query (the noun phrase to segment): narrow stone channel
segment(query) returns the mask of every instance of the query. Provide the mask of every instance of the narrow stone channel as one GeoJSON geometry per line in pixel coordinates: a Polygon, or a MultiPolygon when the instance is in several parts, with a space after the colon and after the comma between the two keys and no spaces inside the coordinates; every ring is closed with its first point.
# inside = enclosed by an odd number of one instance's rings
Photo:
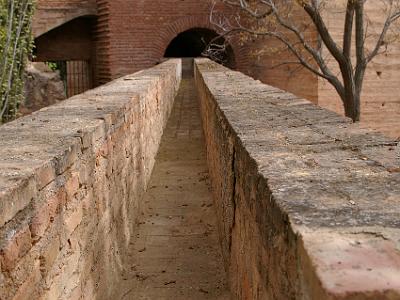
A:
{"type": "Polygon", "coordinates": [[[211,193],[209,189],[204,140],[203,139],[198,101],[194,86],[193,71],[190,67],[188,60],[184,60],[183,79],[166,129],[161,144],[148,190],[144,199],[144,212],[131,253],[132,263],[131,267],[136,275],[132,278],[127,278],[122,285],[121,299],[229,299],[225,273],[217,234],[216,219],[211,193]]]}

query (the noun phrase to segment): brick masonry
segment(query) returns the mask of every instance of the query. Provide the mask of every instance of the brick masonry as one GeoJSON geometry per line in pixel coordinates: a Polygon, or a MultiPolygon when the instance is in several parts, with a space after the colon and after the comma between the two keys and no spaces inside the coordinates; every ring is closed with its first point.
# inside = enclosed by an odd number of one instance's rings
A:
{"type": "MultiPolygon", "coordinates": [[[[195,28],[202,28],[217,31],[214,25],[210,24],[209,17],[211,7],[209,0],[164,0],[160,5],[160,1],[112,0],[85,1],[80,4],[74,4],[75,0],[68,0],[65,4],[60,1],[40,0],[38,6],[38,10],[34,26],[39,27],[35,31],[42,32],[42,28],[52,28],[55,16],[59,16],[60,22],[66,23],[70,21],[70,15],[75,14],[79,17],[92,14],[94,2],[97,6],[97,22],[95,27],[92,31],[92,38],[94,50],[93,58],[95,83],[99,85],[124,75],[153,66],[163,60],[164,54],[171,41],[180,33],[195,28]]],[[[288,60],[292,60],[286,52],[279,56],[267,57],[256,61],[250,54],[257,51],[262,45],[269,44],[274,47],[273,41],[265,40],[260,43],[250,43],[242,46],[238,41],[232,40],[232,46],[237,69],[269,83],[316,101],[318,85],[317,79],[307,72],[301,71],[291,76],[286,68],[280,68],[272,70],[267,66],[288,60]]],[[[62,48],[58,45],[71,44],[71,39],[68,35],[70,26],[65,28],[62,27],[55,47],[62,48]]],[[[47,49],[43,49],[42,61],[57,56],[57,53],[48,53],[47,49]]],[[[76,54],[86,53],[87,49],[84,42],[80,45],[73,43],[82,50],[76,54]]],[[[74,49],[66,48],[69,52],[74,49]]],[[[49,44],[46,40],[45,44],[49,44]]]]}
{"type": "Polygon", "coordinates": [[[35,59],[37,61],[59,61],[84,60],[91,61],[94,54],[95,49],[92,35],[92,31],[95,24],[95,21],[89,18],[78,18],[69,22],[62,27],[57,28],[44,35],[41,36],[35,39],[35,50],[36,54],[35,59]]]}
{"type": "Polygon", "coordinates": [[[69,99],[2,126],[0,133],[1,146],[0,151],[0,299],[79,299],[83,294],[85,299],[110,299],[124,267],[124,256],[135,231],[137,218],[141,210],[141,198],[148,183],[163,130],[169,115],[181,76],[181,64],[179,60],[171,60],[154,68],[121,78],[106,85],[69,99]]]}
{"type": "MultiPolygon", "coordinates": [[[[166,0],[162,1],[136,0],[88,0],[84,1],[70,0],[63,1],[47,0],[40,0],[33,28],[36,36],[78,17],[97,15],[97,24],[92,32],[93,51],[91,60],[94,67],[94,82],[98,85],[121,76],[152,66],[161,60],[168,45],[178,34],[186,30],[199,27],[215,30],[209,19],[210,6],[208,0],[166,0]]],[[[266,47],[274,49],[282,47],[276,41],[269,39],[250,41],[241,46],[236,40],[232,42],[238,70],[264,82],[303,97],[331,110],[341,113],[343,109],[341,102],[333,88],[326,82],[318,79],[305,70],[298,70],[297,66],[284,65],[280,67],[270,68],[281,63],[294,60],[286,53],[278,54],[265,52],[266,47]],[[250,53],[260,53],[261,50],[265,53],[256,57],[250,53]]],[[[366,76],[362,101],[362,121],[365,126],[377,129],[392,137],[400,137],[400,128],[398,121],[400,114],[400,99],[398,95],[399,78],[398,74],[399,44],[394,42],[386,54],[381,55],[371,64],[366,76]]],[[[337,1],[328,1],[329,13],[326,17],[327,25],[333,33],[334,38],[340,43],[343,27],[343,10],[339,7],[344,1],[337,1]]],[[[71,50],[71,38],[67,32],[61,32],[57,39],[57,45],[68,45],[60,49],[68,49],[71,53],[76,47],[75,55],[87,52],[89,40],[83,41],[82,37],[75,40],[71,50]]],[[[369,25],[370,32],[379,32],[381,11],[376,9],[373,1],[367,4],[369,19],[374,22],[369,25]]],[[[44,53],[43,58],[54,59],[57,53],[44,53]]]]}
{"type": "Polygon", "coordinates": [[[196,59],[196,84],[199,94],[207,149],[208,163],[218,218],[222,249],[234,299],[400,299],[400,146],[398,142],[362,128],[343,117],[314,105],[308,101],[273,87],[260,83],[241,73],[232,71],[205,59],[196,59]]]}
{"type": "Polygon", "coordinates": [[[33,22],[33,34],[35,38],[72,20],[84,16],[94,16],[98,14],[97,5],[96,0],[37,0],[37,8],[33,22]]]}
{"type": "MultiPolygon", "coordinates": [[[[218,32],[218,30],[209,20],[211,8],[210,1],[206,0],[177,0],[155,1],[113,0],[111,1],[101,1],[101,5],[107,12],[107,17],[101,27],[107,26],[107,38],[100,37],[99,41],[107,45],[107,64],[109,68],[109,75],[113,78],[141,69],[150,67],[161,60],[170,42],[179,34],[187,30],[195,28],[203,28],[218,32]]],[[[267,66],[271,65],[273,60],[275,64],[292,59],[288,53],[284,53],[278,57],[266,57],[257,61],[251,54],[259,49],[259,44],[251,42],[243,45],[238,40],[231,40],[236,69],[270,83],[274,83],[280,87],[316,100],[317,92],[317,79],[307,72],[299,72],[293,76],[288,75],[287,69],[283,68],[272,72],[267,66]]],[[[271,40],[263,40],[262,45],[269,44],[271,40]]]]}

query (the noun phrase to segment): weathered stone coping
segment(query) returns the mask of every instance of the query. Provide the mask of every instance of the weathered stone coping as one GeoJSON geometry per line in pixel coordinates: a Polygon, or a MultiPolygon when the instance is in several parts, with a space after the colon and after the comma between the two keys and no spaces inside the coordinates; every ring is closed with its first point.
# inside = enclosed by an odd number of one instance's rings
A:
{"type": "MultiPolygon", "coordinates": [[[[77,158],[81,149],[87,147],[89,143],[102,139],[126,121],[124,114],[127,110],[132,109],[133,102],[141,102],[141,94],[145,94],[159,78],[171,72],[172,67],[176,68],[176,74],[181,72],[177,65],[179,60],[173,60],[151,69],[139,72],[119,79],[105,85],[69,99],[59,104],[45,108],[31,115],[6,124],[0,127],[0,197],[0,227],[13,218],[15,214],[27,206],[38,191],[55,179],[56,176],[64,172],[77,158]]],[[[140,103],[143,107],[146,103],[140,103]]]]}
{"type": "Polygon", "coordinates": [[[220,172],[211,170],[212,183],[220,220],[220,230],[226,265],[229,269],[232,289],[236,299],[400,299],[400,149],[399,142],[359,127],[348,119],[314,105],[305,100],[204,59],[196,59],[196,83],[200,96],[210,169],[220,168],[220,172]]]}
{"type": "Polygon", "coordinates": [[[181,78],[181,60],[174,59],[147,70],[127,76],[4,125],[0,127],[0,299],[25,298],[30,296],[34,299],[46,292],[44,299],[66,298],[82,293],[89,298],[96,294],[102,299],[107,299],[115,288],[120,265],[124,258],[125,249],[134,231],[136,218],[140,212],[140,200],[150,176],[164,127],[168,119],[181,78]]]}

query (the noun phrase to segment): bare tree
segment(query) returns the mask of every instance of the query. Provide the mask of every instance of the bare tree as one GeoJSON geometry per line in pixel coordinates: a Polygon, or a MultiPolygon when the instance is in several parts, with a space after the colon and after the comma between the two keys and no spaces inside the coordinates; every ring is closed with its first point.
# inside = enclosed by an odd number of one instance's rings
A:
{"type": "MultiPolygon", "coordinates": [[[[230,36],[270,37],[276,39],[284,46],[285,50],[290,52],[295,59],[286,64],[298,63],[311,72],[327,80],[335,89],[343,102],[345,114],[355,122],[360,120],[360,100],[366,68],[370,61],[387,48],[389,36],[393,36],[390,31],[400,16],[400,0],[340,0],[336,1],[328,0],[214,0],[210,17],[211,22],[219,28],[225,38],[229,40],[230,36]],[[340,41],[335,40],[333,34],[326,23],[327,6],[328,2],[334,2],[343,5],[343,11],[344,23],[340,41]],[[379,11],[382,21],[378,31],[373,34],[368,32],[371,28],[371,23],[366,12],[367,3],[379,11]],[[332,61],[336,62],[339,67],[339,72],[335,72],[332,61]],[[225,13],[228,6],[234,13],[225,13]]],[[[216,52],[218,48],[210,46],[210,52],[216,52]]]]}

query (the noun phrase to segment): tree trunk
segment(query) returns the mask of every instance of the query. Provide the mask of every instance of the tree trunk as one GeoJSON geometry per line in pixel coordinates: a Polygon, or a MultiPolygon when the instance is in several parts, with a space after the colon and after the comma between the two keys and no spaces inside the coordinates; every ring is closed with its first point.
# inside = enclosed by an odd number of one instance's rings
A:
{"type": "Polygon", "coordinates": [[[360,93],[359,93],[355,91],[348,91],[350,92],[346,92],[342,98],[342,99],[344,106],[345,111],[345,115],[353,120],[353,122],[359,122],[360,120],[360,93]]]}

